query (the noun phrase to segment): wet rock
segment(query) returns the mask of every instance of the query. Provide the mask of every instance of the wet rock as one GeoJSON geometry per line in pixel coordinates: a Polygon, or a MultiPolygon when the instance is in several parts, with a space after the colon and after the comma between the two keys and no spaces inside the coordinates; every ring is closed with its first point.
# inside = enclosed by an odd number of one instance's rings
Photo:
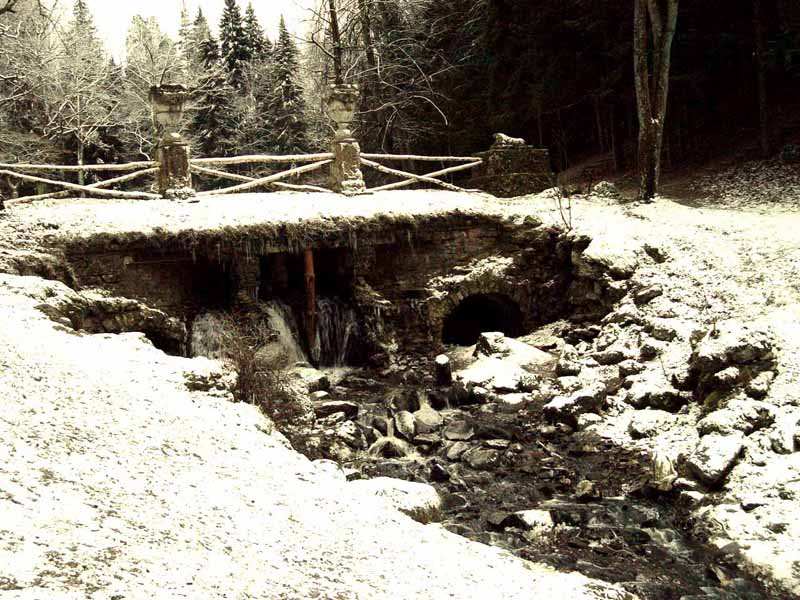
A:
{"type": "Polygon", "coordinates": [[[428,399],[429,406],[435,410],[441,410],[447,407],[447,396],[443,394],[436,391],[429,391],[427,395],[428,399]]]}
{"type": "Polygon", "coordinates": [[[450,480],[450,473],[446,467],[436,460],[432,460],[429,464],[429,480],[436,482],[442,482],[450,480]]]}
{"type": "Polygon", "coordinates": [[[416,433],[416,422],[413,414],[407,411],[400,411],[394,415],[394,420],[395,432],[401,437],[407,440],[412,440],[416,433]]]}
{"type": "Polygon", "coordinates": [[[435,375],[436,385],[441,386],[448,386],[452,384],[452,368],[450,358],[446,355],[442,354],[435,357],[435,375]]]}
{"type": "Polygon", "coordinates": [[[746,387],[746,391],[749,396],[756,399],[761,399],[765,398],[775,377],[774,371],[764,371],[751,380],[746,387]]]}
{"type": "Polygon", "coordinates": [[[336,437],[343,441],[348,446],[356,450],[362,450],[367,448],[367,442],[360,428],[353,421],[345,421],[345,422],[338,424],[335,429],[335,433],[336,437]]]}
{"type": "Polygon", "coordinates": [[[446,425],[443,431],[443,437],[448,440],[455,441],[469,441],[475,437],[475,429],[472,423],[466,420],[454,420],[446,425]]]}
{"type": "Polygon", "coordinates": [[[379,432],[384,436],[388,435],[388,421],[387,417],[375,416],[370,420],[370,426],[379,432]]]}
{"type": "Polygon", "coordinates": [[[600,383],[595,383],[567,396],[558,396],[546,404],[543,408],[543,412],[548,419],[567,423],[572,426],[577,426],[577,417],[581,414],[588,412],[598,412],[606,399],[606,387],[600,383]]]}
{"type": "Polygon", "coordinates": [[[421,408],[420,393],[418,390],[403,390],[394,393],[390,396],[386,403],[389,409],[395,413],[404,411],[413,413],[421,408]]]}
{"type": "Polygon", "coordinates": [[[495,468],[500,464],[501,452],[497,450],[486,448],[476,447],[466,451],[460,459],[474,469],[479,470],[491,470],[495,468]]]}
{"type": "Polygon", "coordinates": [[[629,424],[628,429],[629,434],[635,439],[640,439],[648,437],[653,437],[665,431],[674,420],[675,416],[668,412],[661,410],[644,409],[636,411],[633,415],[629,424]]]}
{"type": "Polygon", "coordinates": [[[427,446],[432,448],[441,444],[441,438],[438,434],[434,433],[427,433],[423,434],[419,434],[414,437],[413,440],[414,445],[419,446],[427,446]]]}
{"type": "Polygon", "coordinates": [[[498,529],[502,528],[505,521],[510,515],[510,513],[503,511],[491,511],[484,516],[486,523],[490,526],[498,529]]]}
{"type": "Polygon", "coordinates": [[[618,349],[607,349],[602,351],[594,353],[592,356],[600,365],[615,365],[623,361],[625,358],[624,352],[618,349]]]}
{"type": "Polygon", "coordinates": [[[619,376],[623,378],[627,377],[641,373],[645,370],[645,366],[638,362],[632,359],[628,359],[623,361],[619,363],[618,368],[619,376]]]}
{"type": "Polygon", "coordinates": [[[344,422],[348,420],[347,415],[343,412],[335,412],[319,419],[317,425],[321,427],[331,427],[344,422]]]}
{"type": "Polygon", "coordinates": [[[339,412],[344,413],[348,419],[353,419],[357,417],[359,410],[359,405],[352,402],[336,400],[331,400],[318,403],[314,403],[314,413],[319,418],[323,418],[339,412]]]}
{"type": "Polygon", "coordinates": [[[648,303],[657,297],[661,296],[663,293],[663,287],[659,284],[651,284],[638,289],[633,296],[634,302],[638,305],[643,305],[648,303]]]}
{"type": "Polygon", "coordinates": [[[471,447],[468,443],[461,441],[457,441],[449,446],[446,451],[446,458],[451,461],[456,461],[460,460],[461,456],[471,447]]]}
{"type": "Polygon", "coordinates": [[[733,399],[725,407],[709,414],[697,423],[697,428],[701,435],[713,433],[730,434],[738,431],[748,434],[773,424],[775,418],[773,407],[763,402],[747,399],[733,399]]]}
{"type": "Polygon", "coordinates": [[[413,413],[416,426],[416,434],[428,434],[439,430],[443,424],[443,418],[440,413],[432,408],[428,405],[424,405],[417,411],[413,413]]]}
{"type": "Polygon", "coordinates": [[[329,378],[322,372],[309,366],[295,366],[287,371],[287,376],[305,387],[311,393],[318,391],[329,391],[331,386],[329,378]]]}
{"type": "Polygon", "coordinates": [[[386,477],[378,477],[373,479],[360,480],[351,482],[348,485],[359,493],[377,496],[384,498],[395,508],[421,523],[428,523],[440,520],[442,513],[442,501],[435,488],[427,484],[412,482],[386,477]]]}
{"type": "Polygon", "coordinates": [[[687,465],[696,477],[706,485],[714,487],[722,483],[737,461],[743,448],[743,438],[741,434],[732,435],[710,434],[702,438],[694,451],[687,459],[687,465]]]}

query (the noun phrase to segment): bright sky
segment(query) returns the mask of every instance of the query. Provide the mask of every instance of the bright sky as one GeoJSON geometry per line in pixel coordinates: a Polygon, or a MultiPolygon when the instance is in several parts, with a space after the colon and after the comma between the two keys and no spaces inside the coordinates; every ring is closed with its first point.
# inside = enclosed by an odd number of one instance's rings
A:
{"type": "MultiPolygon", "coordinates": [[[[180,13],[182,0],[86,0],[88,5],[94,16],[98,30],[108,48],[116,59],[123,59],[126,33],[132,17],[137,14],[146,17],[153,16],[157,18],[162,30],[175,37],[180,24],[180,13]]],[[[309,17],[308,8],[314,4],[316,0],[252,0],[257,16],[271,39],[275,37],[281,13],[285,18],[288,28],[294,35],[301,35],[304,30],[303,22],[309,17]]],[[[193,20],[198,8],[202,8],[216,36],[220,18],[224,4],[223,0],[185,0],[188,10],[193,20]]],[[[237,0],[244,13],[248,0],[237,0]]],[[[61,0],[62,4],[71,7],[72,0],[61,0]]]]}

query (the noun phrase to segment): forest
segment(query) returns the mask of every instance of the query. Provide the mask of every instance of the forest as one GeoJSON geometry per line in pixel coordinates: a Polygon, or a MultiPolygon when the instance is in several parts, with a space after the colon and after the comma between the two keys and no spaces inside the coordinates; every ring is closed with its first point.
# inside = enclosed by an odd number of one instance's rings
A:
{"type": "MultiPolygon", "coordinates": [[[[197,156],[225,156],[262,152],[285,153],[318,149],[327,145],[331,132],[323,110],[326,88],[338,79],[360,85],[357,137],[365,151],[467,154],[487,149],[494,132],[503,132],[549,150],[556,173],[590,161],[609,173],[649,172],[654,185],[661,169],[695,165],[733,152],[751,156],[796,156],[800,132],[800,5],[790,0],[680,2],[676,0],[451,0],[322,0],[300,31],[289,31],[281,20],[274,40],[267,37],[252,7],[225,0],[221,23],[210,24],[202,12],[182,14],[177,40],[164,33],[155,18],[134,17],[127,31],[125,60],[115,61],[104,47],[84,0],[57,14],[46,0],[1,0],[0,5],[0,161],[76,164],[150,159],[154,150],[147,93],[152,84],[182,82],[194,91],[187,128],[197,156]]],[[[14,195],[13,182],[5,182],[3,193],[14,195]]],[[[651,197],[656,190],[643,185],[643,195],[651,197]]]]}

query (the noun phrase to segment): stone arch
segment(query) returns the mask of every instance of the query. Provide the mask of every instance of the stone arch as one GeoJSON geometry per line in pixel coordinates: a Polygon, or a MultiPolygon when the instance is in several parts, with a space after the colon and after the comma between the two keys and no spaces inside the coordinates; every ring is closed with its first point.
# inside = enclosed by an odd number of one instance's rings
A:
{"type": "Polygon", "coordinates": [[[487,331],[500,331],[511,337],[516,337],[523,334],[524,322],[524,316],[518,302],[508,294],[493,292],[483,292],[467,295],[460,299],[443,319],[441,330],[441,343],[468,346],[477,342],[480,333],[487,331]]]}

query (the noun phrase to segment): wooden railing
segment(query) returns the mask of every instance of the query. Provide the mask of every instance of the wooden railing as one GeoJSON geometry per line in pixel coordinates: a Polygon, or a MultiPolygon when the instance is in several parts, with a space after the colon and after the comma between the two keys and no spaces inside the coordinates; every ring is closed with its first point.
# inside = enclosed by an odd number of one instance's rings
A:
{"type": "MultiPolygon", "coordinates": [[[[120,164],[60,165],[0,163],[0,176],[61,188],[55,191],[5,200],[6,205],[24,204],[40,200],[68,197],[75,193],[108,198],[129,199],[160,199],[161,195],[148,191],[126,191],[108,188],[150,175],[157,175],[162,166],[153,160],[120,164]],[[49,173],[105,173],[126,172],[128,173],[86,185],[30,174],[30,172],[49,173]]],[[[189,161],[189,170],[195,175],[239,182],[232,186],[197,192],[197,196],[204,197],[238,193],[266,187],[297,191],[333,193],[332,189],[317,185],[290,183],[282,180],[319,170],[333,163],[336,159],[333,153],[288,155],[256,155],[216,158],[194,158],[189,161]],[[253,177],[223,170],[224,167],[242,165],[266,165],[292,163],[291,168],[263,177],[253,177]]],[[[447,175],[472,169],[482,164],[481,158],[468,157],[380,154],[364,153],[360,155],[359,164],[384,174],[399,177],[399,181],[383,184],[364,191],[373,192],[393,190],[416,184],[429,184],[452,191],[473,192],[440,179],[447,175]],[[422,162],[457,163],[456,165],[421,174],[417,174],[387,166],[377,161],[390,162],[406,161],[422,162]]]]}

